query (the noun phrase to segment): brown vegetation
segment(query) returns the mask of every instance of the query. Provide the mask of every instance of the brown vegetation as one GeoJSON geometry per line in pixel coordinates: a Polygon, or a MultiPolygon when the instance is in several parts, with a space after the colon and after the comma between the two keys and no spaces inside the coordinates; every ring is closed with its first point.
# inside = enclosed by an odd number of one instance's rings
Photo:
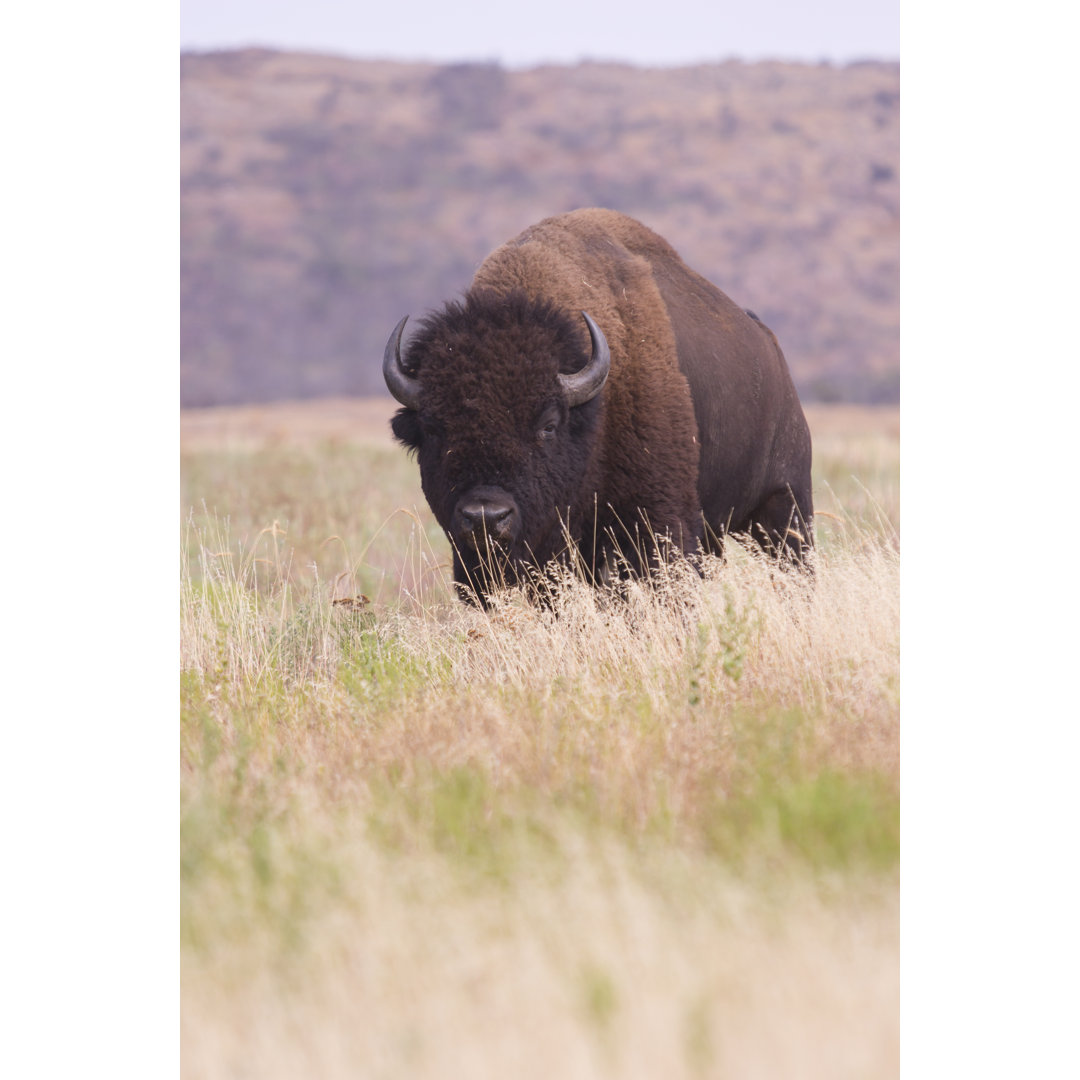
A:
{"type": "Polygon", "coordinates": [[[388,331],[404,312],[421,313],[461,291],[486,253],[541,217],[587,205],[609,206],[637,217],[666,237],[684,258],[739,303],[752,308],[777,332],[803,396],[822,400],[895,401],[898,392],[899,70],[896,64],[815,65],[729,62],[664,71],[594,63],[518,71],[482,64],[435,66],[250,50],[183,57],[181,66],[182,400],[191,406],[382,391],[378,360],[388,331]]]}

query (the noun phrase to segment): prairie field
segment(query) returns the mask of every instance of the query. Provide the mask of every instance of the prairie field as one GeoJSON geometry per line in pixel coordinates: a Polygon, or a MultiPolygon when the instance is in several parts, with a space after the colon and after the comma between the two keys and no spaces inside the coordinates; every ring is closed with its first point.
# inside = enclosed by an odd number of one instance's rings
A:
{"type": "Polygon", "coordinates": [[[388,436],[392,402],[355,400],[183,412],[181,419],[181,1072],[186,1078],[600,1077],[873,1078],[899,1075],[899,410],[812,406],[817,549],[812,583],[735,544],[700,575],[676,564],[648,587],[633,583],[618,598],[566,579],[547,608],[508,592],[485,614],[452,598],[447,543],[425,507],[415,463],[388,436]]]}

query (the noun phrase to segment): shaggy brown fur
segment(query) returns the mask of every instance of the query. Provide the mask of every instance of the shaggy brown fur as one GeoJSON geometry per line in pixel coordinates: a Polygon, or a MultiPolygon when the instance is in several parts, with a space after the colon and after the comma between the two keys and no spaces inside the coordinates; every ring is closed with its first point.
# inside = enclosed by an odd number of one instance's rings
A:
{"type": "Polygon", "coordinates": [[[650,537],[665,536],[681,551],[718,550],[726,532],[749,532],[763,545],[801,560],[811,542],[810,436],[783,354],[771,332],[684,264],[666,241],[638,222],[610,210],[589,209],[546,219],[492,253],[481,265],[462,304],[452,304],[425,320],[400,364],[420,382],[419,409],[402,409],[392,422],[396,437],[418,453],[425,496],[455,549],[455,581],[484,593],[493,585],[484,565],[496,554],[500,576],[514,581],[521,567],[567,555],[566,538],[572,539],[588,573],[601,574],[613,555],[638,571],[659,554],[650,537]],[[555,375],[579,370],[589,359],[592,345],[580,312],[587,311],[606,337],[612,359],[607,383],[594,399],[570,409],[555,375]],[[502,518],[490,544],[463,532],[462,521],[479,505],[497,507],[502,518]]]}

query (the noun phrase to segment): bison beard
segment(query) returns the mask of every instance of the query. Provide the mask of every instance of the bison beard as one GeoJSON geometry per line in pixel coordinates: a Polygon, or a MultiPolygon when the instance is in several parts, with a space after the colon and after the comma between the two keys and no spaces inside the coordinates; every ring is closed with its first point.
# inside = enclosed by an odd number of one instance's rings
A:
{"type": "Polygon", "coordinates": [[[425,497],[451,543],[457,588],[482,604],[499,585],[518,583],[553,560],[568,562],[595,582],[611,570],[638,574],[671,552],[720,551],[726,533],[745,533],[781,559],[802,564],[812,545],[809,432],[782,353],[771,331],[684,264],[666,242],[639,223],[612,211],[585,210],[545,220],[494,252],[480,267],[462,303],[453,302],[424,319],[402,355],[403,318],[390,336],[383,360],[387,386],[403,406],[391,423],[396,438],[417,454],[425,497]]]}

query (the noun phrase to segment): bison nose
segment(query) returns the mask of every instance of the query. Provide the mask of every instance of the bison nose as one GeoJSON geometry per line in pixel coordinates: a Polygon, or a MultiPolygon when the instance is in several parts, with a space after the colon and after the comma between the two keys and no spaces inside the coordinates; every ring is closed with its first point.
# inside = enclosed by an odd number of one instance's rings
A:
{"type": "Polygon", "coordinates": [[[456,531],[461,538],[474,547],[483,542],[484,538],[504,542],[512,542],[517,535],[519,515],[513,499],[503,493],[465,497],[460,501],[456,509],[456,531]]]}

